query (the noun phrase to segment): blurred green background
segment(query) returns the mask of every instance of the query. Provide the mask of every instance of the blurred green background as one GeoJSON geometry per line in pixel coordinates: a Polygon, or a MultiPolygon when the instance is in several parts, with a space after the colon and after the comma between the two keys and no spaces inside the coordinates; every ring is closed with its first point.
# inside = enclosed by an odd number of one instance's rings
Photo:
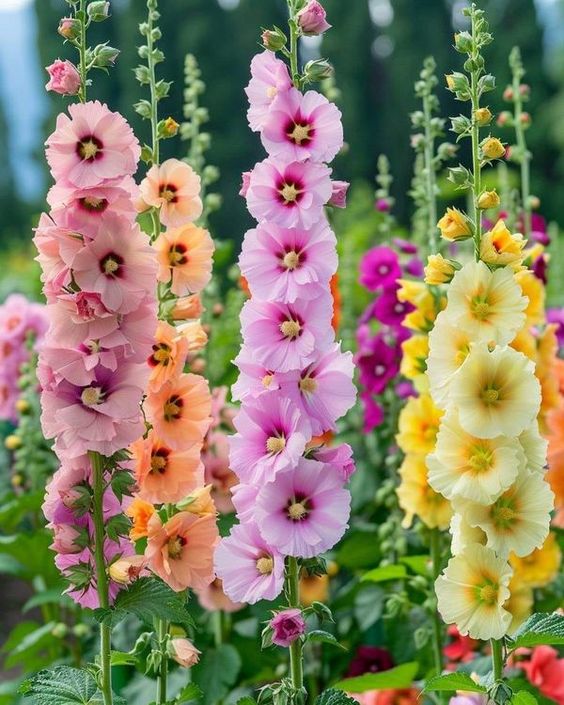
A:
{"type": "MultiPolygon", "coordinates": [[[[409,142],[409,111],[416,108],[412,88],[425,55],[434,54],[440,75],[460,66],[460,57],[452,49],[452,34],[461,27],[463,2],[456,0],[323,0],[334,28],[323,37],[306,40],[301,48],[304,60],[323,54],[334,64],[349,151],[337,161],[335,177],[351,181],[358,192],[368,192],[361,183],[373,183],[377,155],[382,152],[389,157],[395,179],[393,189],[399,223],[408,226],[411,206],[407,194],[411,177],[413,157],[409,142]]],[[[0,299],[15,288],[34,294],[34,276],[29,274],[31,230],[43,205],[43,199],[49,180],[42,153],[43,139],[52,130],[56,113],[64,109],[65,99],[44,93],[44,67],[57,57],[74,59],[72,47],[64,46],[55,30],[68,5],[62,0],[0,0],[0,247],[5,265],[0,279],[0,299]]],[[[197,55],[207,87],[203,102],[210,109],[213,144],[208,159],[222,170],[218,189],[223,197],[224,207],[211,217],[214,236],[239,243],[249,222],[242,199],[238,195],[241,172],[263,156],[259,140],[248,128],[245,120],[246,102],[243,90],[248,80],[250,58],[258,49],[259,27],[285,23],[285,0],[160,0],[165,64],[160,65],[161,77],[174,81],[170,97],[161,108],[180,122],[182,115],[182,76],[184,56],[188,51],[197,55]]],[[[564,183],[564,0],[483,0],[480,4],[488,13],[496,42],[487,50],[488,70],[497,76],[499,88],[490,100],[493,111],[504,109],[501,94],[509,78],[507,56],[515,43],[520,47],[533,95],[527,107],[534,119],[528,137],[533,153],[533,192],[541,197],[541,211],[546,218],[564,223],[561,205],[564,183]]],[[[132,104],[142,96],[131,70],[137,64],[138,26],[146,11],[144,0],[112,0],[112,20],[92,27],[91,43],[108,40],[122,52],[110,76],[97,75],[90,96],[107,102],[129,119],[142,140],[147,129],[132,110],[132,104]]],[[[460,112],[449,93],[439,90],[445,116],[460,112]]],[[[163,144],[165,155],[181,156],[185,147],[174,139],[163,144]]],[[[510,142],[513,135],[499,131],[500,136],[510,142]]]]}

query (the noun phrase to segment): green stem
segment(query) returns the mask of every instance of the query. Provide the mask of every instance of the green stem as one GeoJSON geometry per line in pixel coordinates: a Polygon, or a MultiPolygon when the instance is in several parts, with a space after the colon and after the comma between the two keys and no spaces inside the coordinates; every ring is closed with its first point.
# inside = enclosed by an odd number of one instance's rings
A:
{"type": "Polygon", "coordinates": [[[157,619],[157,634],[161,656],[159,672],[157,682],[157,686],[156,705],[165,705],[167,698],[168,664],[167,637],[168,637],[168,621],[161,619],[157,619]]]}
{"type": "Polygon", "coordinates": [[[297,44],[298,34],[297,24],[295,18],[295,8],[293,0],[288,0],[288,6],[290,18],[289,26],[290,28],[290,62],[291,76],[295,86],[299,89],[298,56],[297,44]]]}
{"type": "Polygon", "coordinates": [[[223,613],[221,610],[217,610],[213,615],[212,619],[213,619],[214,638],[215,646],[218,647],[223,643],[223,613]]]}
{"type": "Polygon", "coordinates": [[[503,678],[503,667],[504,663],[503,654],[503,641],[492,639],[490,642],[491,646],[493,671],[494,681],[501,681],[503,678]]]}
{"type": "MultiPolygon", "coordinates": [[[[109,606],[109,598],[108,581],[104,551],[105,535],[103,508],[104,484],[104,465],[103,458],[99,453],[89,452],[92,469],[93,509],[96,579],[100,607],[106,610],[109,606]]],[[[101,623],[100,630],[100,654],[101,676],[101,688],[104,705],[113,705],[112,689],[111,656],[111,627],[101,623]]]]}
{"type": "MultiPolygon", "coordinates": [[[[437,609],[433,610],[433,652],[435,668],[435,675],[441,675],[443,668],[443,652],[442,654],[443,642],[442,625],[437,609]]],[[[430,530],[430,551],[432,563],[433,576],[434,580],[440,575],[442,567],[441,544],[441,538],[439,529],[435,528],[430,530]]]]}
{"type": "Polygon", "coordinates": [[[147,61],[150,77],[150,90],[151,118],[152,160],[153,164],[158,164],[160,159],[159,152],[158,121],[158,99],[156,91],[156,73],[154,57],[154,42],[153,38],[154,20],[154,12],[157,8],[157,4],[156,0],[149,0],[148,5],[148,33],[147,37],[148,55],[147,61]]]}
{"type": "MultiPolygon", "coordinates": [[[[476,112],[479,108],[478,81],[478,71],[474,68],[471,73],[471,86],[472,128],[471,132],[473,176],[473,193],[474,225],[475,229],[474,233],[475,255],[476,261],[480,261],[480,245],[482,233],[482,212],[478,205],[478,201],[481,191],[481,167],[479,155],[480,129],[476,116],[476,112]]],[[[476,43],[476,26],[475,15],[473,12],[472,17],[472,38],[476,43]]]]}
{"type": "Polygon", "coordinates": [[[79,51],[79,72],[81,83],[79,94],[79,98],[82,103],[86,102],[86,93],[87,89],[86,84],[87,77],[86,56],[86,0],[80,0],[80,6],[79,6],[81,15],[80,30],[80,36],[78,49],[79,51]]]}
{"type": "Polygon", "coordinates": [[[521,202],[524,218],[524,233],[525,238],[529,239],[532,229],[532,211],[530,199],[530,154],[527,148],[525,136],[525,129],[521,121],[523,113],[523,105],[520,90],[520,83],[518,75],[514,75],[513,78],[514,122],[517,144],[519,149],[520,159],[521,185],[521,202]]]}
{"type": "MultiPolygon", "coordinates": [[[[298,638],[289,646],[290,658],[290,669],[292,685],[295,693],[299,700],[304,688],[303,665],[303,648],[301,640],[298,638]]],[[[299,608],[299,568],[297,559],[293,557],[288,557],[286,571],[286,589],[288,604],[290,608],[299,608]]]]}
{"type": "Polygon", "coordinates": [[[437,219],[436,186],[436,176],[433,162],[434,140],[431,129],[431,121],[432,117],[430,101],[430,97],[427,93],[423,98],[423,107],[425,127],[425,139],[424,164],[426,179],[425,179],[427,194],[429,238],[430,249],[432,254],[438,251],[437,219]]]}

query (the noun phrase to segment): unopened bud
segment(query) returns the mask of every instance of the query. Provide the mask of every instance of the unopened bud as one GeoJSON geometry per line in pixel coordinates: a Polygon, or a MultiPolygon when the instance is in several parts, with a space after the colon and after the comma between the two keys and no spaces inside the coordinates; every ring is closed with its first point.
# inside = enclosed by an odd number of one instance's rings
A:
{"type": "Polygon", "coordinates": [[[465,31],[463,32],[459,32],[454,35],[455,48],[458,52],[463,53],[470,53],[473,48],[473,42],[471,34],[465,31]]]}
{"type": "Polygon", "coordinates": [[[21,414],[25,414],[30,410],[30,406],[29,402],[25,399],[22,398],[17,400],[15,406],[17,411],[21,414]]]}
{"type": "Polygon", "coordinates": [[[530,207],[534,210],[536,210],[540,207],[541,203],[540,198],[537,196],[533,195],[529,196],[529,203],[530,207]]]}
{"type": "Polygon", "coordinates": [[[484,126],[490,123],[492,118],[492,114],[488,107],[483,107],[485,108],[480,108],[476,110],[474,114],[476,121],[479,126],[484,126]]]}
{"type": "Polygon", "coordinates": [[[94,22],[100,22],[106,20],[109,16],[110,2],[102,0],[97,0],[93,2],[90,2],[87,6],[87,13],[89,18],[94,22]]]}
{"type": "Polygon", "coordinates": [[[224,305],[219,302],[218,302],[213,305],[212,310],[212,314],[217,317],[221,315],[222,314],[224,310],[224,305]]]}
{"type": "Polygon", "coordinates": [[[317,82],[331,77],[334,73],[333,68],[327,60],[323,59],[315,59],[307,62],[304,68],[304,75],[307,82],[317,82]]]}
{"type": "Polygon", "coordinates": [[[158,131],[159,137],[164,138],[164,139],[173,137],[177,134],[179,129],[179,125],[171,116],[166,119],[159,122],[158,127],[158,131]]]}
{"type": "Polygon", "coordinates": [[[95,54],[94,65],[98,68],[106,68],[114,65],[120,51],[117,49],[107,45],[100,45],[94,50],[95,54]]]}
{"type": "Polygon", "coordinates": [[[287,41],[286,35],[277,26],[272,29],[264,30],[260,37],[264,48],[275,52],[280,50],[286,45],[287,41]]]}
{"type": "Polygon", "coordinates": [[[514,94],[512,86],[507,86],[504,91],[503,94],[503,98],[506,102],[510,102],[514,99],[514,94]]]}
{"type": "Polygon", "coordinates": [[[520,95],[524,98],[528,98],[530,94],[530,86],[527,84],[521,84],[519,87],[519,91],[520,95]]]}
{"type": "Polygon", "coordinates": [[[483,210],[499,207],[500,203],[500,198],[496,191],[492,190],[493,191],[485,191],[479,196],[478,201],[478,207],[483,210]]]}
{"type": "Polygon", "coordinates": [[[522,112],[520,115],[520,123],[524,126],[528,127],[531,123],[532,122],[530,114],[527,112],[522,112]]]}
{"type": "Polygon", "coordinates": [[[502,127],[508,125],[510,125],[512,120],[512,116],[511,112],[507,111],[502,111],[498,116],[496,122],[498,126],[502,127]]]}
{"type": "Polygon", "coordinates": [[[22,446],[22,441],[20,437],[14,434],[6,436],[4,443],[7,450],[14,451],[18,449],[22,446]]]}
{"type": "Polygon", "coordinates": [[[488,159],[499,159],[504,156],[506,151],[504,146],[498,138],[488,137],[482,144],[482,152],[484,157],[488,159]]]}
{"type": "Polygon", "coordinates": [[[81,23],[77,19],[65,17],[60,20],[57,32],[63,37],[70,40],[76,38],[80,35],[81,29],[81,23]]]}

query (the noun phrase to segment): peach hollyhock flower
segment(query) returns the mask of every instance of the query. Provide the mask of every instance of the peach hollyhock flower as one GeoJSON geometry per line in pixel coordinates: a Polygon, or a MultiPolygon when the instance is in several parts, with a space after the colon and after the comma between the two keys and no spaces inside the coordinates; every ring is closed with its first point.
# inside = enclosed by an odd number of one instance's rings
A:
{"type": "Polygon", "coordinates": [[[183,296],[187,294],[199,293],[209,282],[211,278],[212,260],[214,249],[214,243],[208,231],[191,224],[182,227],[170,229],[159,236],[154,244],[157,254],[159,267],[157,277],[160,282],[167,283],[171,281],[171,291],[177,296],[183,296]]]}
{"type": "Polygon", "coordinates": [[[548,536],[541,548],[535,550],[527,556],[521,558],[514,555],[510,556],[510,562],[514,570],[516,577],[520,584],[533,588],[544,587],[553,581],[558,574],[562,558],[562,554],[557,541],[556,535],[551,532],[548,536]]]}
{"type": "Polygon", "coordinates": [[[208,585],[214,579],[213,556],[219,537],[215,516],[209,515],[199,517],[188,512],[180,512],[163,524],[158,514],[153,515],[149,523],[148,543],[145,553],[149,568],[160,577],[175,591],[181,591],[188,588],[201,589],[208,585]]]}
{"type": "Polygon", "coordinates": [[[178,227],[194,221],[202,214],[202,202],[200,196],[201,183],[199,175],[186,163],[177,159],[168,159],[160,165],[155,165],[150,168],[140,185],[141,197],[145,204],[160,209],[160,220],[166,227],[178,227]]]}
{"type": "Polygon", "coordinates": [[[466,239],[472,236],[472,231],[468,220],[464,214],[454,207],[449,207],[443,217],[438,221],[437,226],[441,232],[442,237],[450,241],[466,239]]]}
{"type": "Polygon", "coordinates": [[[141,438],[130,446],[134,465],[134,470],[139,489],[138,495],[141,499],[155,504],[174,503],[178,501],[201,484],[203,480],[203,465],[200,458],[201,444],[195,443],[176,451],[167,446],[167,444],[158,439],[154,432],[150,431],[146,439],[141,438]]]}
{"type": "Polygon", "coordinates": [[[173,449],[182,449],[189,441],[200,442],[205,435],[211,423],[211,397],[207,381],[199,375],[188,373],[165,383],[158,392],[150,392],[145,399],[144,408],[147,419],[152,425],[157,435],[173,449]]]}
{"type": "Polygon", "coordinates": [[[176,328],[176,334],[185,341],[189,353],[197,352],[203,349],[206,345],[208,341],[208,336],[201,323],[199,320],[194,320],[183,323],[176,328]]]}
{"type": "Polygon", "coordinates": [[[404,452],[424,455],[433,451],[440,422],[443,412],[436,407],[429,395],[424,394],[419,397],[411,397],[401,411],[398,424],[399,432],[396,437],[397,443],[404,452]]]}
{"type": "Polygon", "coordinates": [[[174,637],[168,641],[168,652],[171,658],[184,668],[189,668],[198,663],[201,652],[197,649],[191,641],[186,638],[180,637],[174,637]]]}
{"type": "Polygon", "coordinates": [[[189,350],[187,338],[174,327],[164,321],[160,321],[155,334],[155,341],[152,347],[152,353],[148,359],[148,363],[151,370],[149,381],[149,390],[158,391],[165,382],[180,375],[183,370],[189,350]]]}
{"type": "Polygon", "coordinates": [[[76,95],[79,90],[81,82],[79,73],[75,65],[71,61],[57,59],[54,63],[45,68],[49,75],[49,80],[45,87],[46,90],[55,92],[61,95],[76,95]]]}
{"type": "Polygon", "coordinates": [[[399,471],[401,482],[397,490],[398,501],[405,514],[403,526],[407,528],[411,525],[414,516],[418,516],[424,524],[430,528],[446,529],[449,525],[452,513],[451,505],[443,496],[431,488],[427,480],[427,472],[424,456],[408,454],[404,459],[399,471]]]}
{"type": "Polygon", "coordinates": [[[136,496],[125,510],[125,512],[132,520],[132,527],[130,531],[130,537],[132,541],[136,541],[142,538],[148,537],[148,525],[149,521],[156,511],[154,506],[136,496]]]}

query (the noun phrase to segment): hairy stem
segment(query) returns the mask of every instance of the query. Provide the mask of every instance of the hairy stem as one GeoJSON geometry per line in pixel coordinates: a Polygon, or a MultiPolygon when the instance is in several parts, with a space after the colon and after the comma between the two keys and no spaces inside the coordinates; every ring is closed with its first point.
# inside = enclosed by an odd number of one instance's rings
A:
{"type": "Polygon", "coordinates": [[[429,244],[432,255],[438,251],[437,219],[436,184],[436,179],[435,168],[433,164],[433,155],[434,139],[432,134],[431,123],[432,117],[430,99],[430,95],[426,94],[423,98],[423,108],[425,127],[425,145],[424,156],[425,180],[427,195],[429,238],[429,244]]]}
{"type": "Polygon", "coordinates": [[[503,665],[504,661],[503,656],[503,641],[494,639],[490,640],[492,656],[492,662],[494,681],[499,681],[503,679],[503,665]]]}
{"type": "Polygon", "coordinates": [[[81,83],[79,93],[79,98],[82,103],[86,102],[86,93],[87,89],[86,84],[87,77],[86,54],[86,0],[80,0],[80,7],[79,5],[81,16],[79,46],[79,73],[81,83]]]}
{"type": "MultiPolygon", "coordinates": [[[[304,687],[303,666],[303,651],[301,639],[297,639],[289,646],[290,658],[290,669],[292,685],[296,694],[302,693],[304,687]]],[[[286,591],[289,608],[299,608],[299,568],[297,559],[293,557],[288,557],[286,571],[286,591]]]]}
{"type": "MultiPolygon", "coordinates": [[[[443,668],[443,653],[442,655],[443,641],[442,624],[436,607],[433,612],[433,653],[435,669],[435,675],[441,675],[443,668]]],[[[439,529],[435,528],[430,531],[430,551],[432,563],[433,576],[434,580],[439,576],[442,568],[441,561],[441,538],[439,529]]]]}
{"type": "MultiPolygon", "coordinates": [[[[482,233],[482,214],[481,210],[478,206],[478,201],[481,191],[481,167],[479,154],[480,134],[480,128],[476,116],[476,112],[479,108],[478,81],[478,71],[474,68],[471,73],[471,89],[472,127],[471,132],[472,154],[473,186],[474,229],[474,235],[475,255],[476,261],[480,261],[480,245],[482,233]]],[[[477,38],[475,13],[472,13],[472,38],[475,44],[477,38]]]]}
{"type": "Polygon", "coordinates": [[[165,705],[167,698],[168,664],[167,639],[168,633],[168,624],[166,620],[162,619],[157,619],[157,636],[161,653],[161,658],[159,672],[157,680],[157,686],[156,705],[165,705]]]}
{"type": "Polygon", "coordinates": [[[525,136],[525,129],[522,122],[523,108],[523,103],[520,88],[520,82],[518,74],[514,72],[512,85],[514,100],[514,121],[516,140],[519,149],[520,159],[521,185],[521,202],[523,213],[523,234],[527,240],[530,236],[532,228],[532,211],[530,197],[530,164],[531,156],[527,148],[525,136]]]}

